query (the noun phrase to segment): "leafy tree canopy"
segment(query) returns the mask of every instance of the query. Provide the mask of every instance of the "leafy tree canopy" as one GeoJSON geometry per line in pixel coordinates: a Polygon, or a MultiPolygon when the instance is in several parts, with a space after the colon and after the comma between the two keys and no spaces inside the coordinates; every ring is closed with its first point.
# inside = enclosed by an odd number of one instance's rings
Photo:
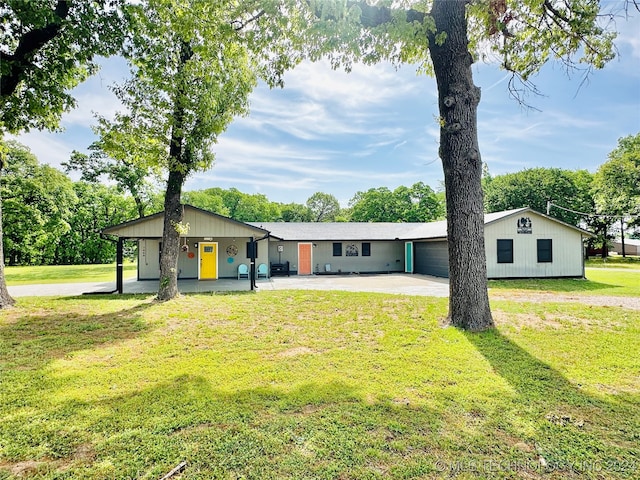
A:
{"type": "Polygon", "coordinates": [[[24,145],[11,141],[6,143],[8,148],[7,163],[3,177],[1,193],[3,203],[4,223],[3,239],[5,255],[10,264],[27,264],[56,263],[56,253],[61,237],[69,231],[70,227],[68,221],[74,206],[78,201],[71,181],[66,175],[47,165],[40,165],[36,157],[24,145]]]}
{"type": "Polygon", "coordinates": [[[138,156],[142,151],[137,148],[142,139],[136,139],[125,130],[107,128],[105,121],[101,120],[99,126],[94,130],[100,135],[100,139],[89,146],[90,154],[88,155],[73,150],[69,161],[61,163],[66,172],[79,171],[83,180],[94,183],[101,181],[105,177],[114,182],[119,189],[130,194],[135,202],[139,217],[143,217],[146,213],[155,189],[154,183],[150,179],[159,177],[157,169],[152,166],[152,162],[141,160],[138,156]]]}
{"type": "Polygon", "coordinates": [[[320,192],[316,192],[307,199],[306,204],[311,216],[311,221],[316,222],[332,222],[336,220],[336,218],[340,212],[340,206],[336,197],[330,194],[320,192]]]}
{"type": "Polygon", "coordinates": [[[98,70],[94,58],[99,55],[107,56],[119,52],[124,37],[126,19],[123,9],[126,0],[51,0],[43,1],[8,0],[1,3],[0,26],[0,134],[5,131],[16,133],[34,128],[41,129],[56,129],[62,114],[75,106],[75,101],[69,91],[98,70]]]}
{"type": "MultiPolygon", "coordinates": [[[[591,190],[592,175],[586,170],[573,171],[556,168],[534,168],[493,177],[487,176],[483,177],[483,184],[485,208],[488,213],[524,207],[530,207],[541,212],[546,212],[548,201],[566,208],[580,212],[595,213],[591,190]]],[[[559,209],[553,209],[549,213],[558,219],[577,226],[586,217],[559,209]]]]}
{"type": "Polygon", "coordinates": [[[444,218],[444,203],[427,184],[419,182],[409,187],[401,186],[392,191],[385,187],[373,188],[363,192],[357,192],[350,201],[351,211],[351,221],[358,222],[427,222],[444,218]]]}
{"type": "Polygon", "coordinates": [[[608,161],[601,165],[594,176],[593,188],[595,201],[600,213],[622,216],[628,215],[633,216],[634,224],[640,224],[638,217],[640,213],[640,132],[638,134],[620,138],[617,146],[609,155],[608,161]]]}
{"type": "Polygon", "coordinates": [[[68,220],[70,228],[60,239],[56,255],[56,264],[90,264],[109,263],[114,261],[116,254],[116,243],[102,238],[101,233],[107,227],[133,219],[136,215],[136,206],[131,196],[124,196],[118,187],[80,181],[72,185],[78,201],[72,206],[68,220]]]}
{"type": "Polygon", "coordinates": [[[134,202],[130,197],[126,197],[115,187],[104,186],[98,183],[74,182],[65,174],[48,165],[41,165],[28,148],[14,141],[5,143],[7,164],[2,179],[2,208],[4,215],[3,250],[10,265],[93,263],[102,263],[114,261],[115,244],[100,237],[101,231],[106,227],[135,218],[134,202]]]}

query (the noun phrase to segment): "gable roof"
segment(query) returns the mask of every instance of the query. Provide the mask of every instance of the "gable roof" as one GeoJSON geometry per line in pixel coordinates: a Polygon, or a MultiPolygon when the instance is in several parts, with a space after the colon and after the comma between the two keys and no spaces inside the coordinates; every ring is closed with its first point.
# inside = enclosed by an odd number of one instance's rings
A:
{"type": "Polygon", "coordinates": [[[532,213],[553,222],[557,223],[581,233],[585,236],[594,237],[595,235],[588,231],[565,222],[556,218],[549,216],[531,208],[530,206],[521,208],[485,214],[485,226],[508,217],[520,215],[527,212],[532,213]]]}
{"type": "MultiPolygon", "coordinates": [[[[106,228],[102,232],[103,234],[116,236],[126,238],[157,238],[162,237],[162,227],[164,220],[164,212],[160,212],[106,228]]],[[[249,234],[264,236],[268,234],[268,231],[252,225],[242,222],[205,210],[187,204],[183,205],[184,211],[184,217],[189,221],[200,219],[204,220],[205,224],[212,221],[225,226],[227,230],[231,229],[235,231],[244,231],[249,234]]],[[[191,225],[190,235],[197,236],[211,236],[215,232],[200,232],[194,231],[203,228],[195,223],[191,225]]]]}

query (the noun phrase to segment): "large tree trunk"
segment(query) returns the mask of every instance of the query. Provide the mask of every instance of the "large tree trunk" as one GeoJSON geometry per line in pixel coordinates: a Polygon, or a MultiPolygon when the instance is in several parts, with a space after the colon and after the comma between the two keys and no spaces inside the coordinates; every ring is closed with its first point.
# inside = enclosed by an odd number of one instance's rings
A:
{"type": "MultiPolygon", "coordinates": [[[[4,258],[3,243],[2,214],[2,200],[0,197],[0,309],[1,309],[13,306],[15,304],[15,300],[11,297],[9,293],[6,285],[4,268],[5,268],[4,258]]],[[[3,167],[0,165],[0,169],[3,167]]]]}
{"type": "MultiPolygon", "coordinates": [[[[189,170],[189,154],[185,151],[183,131],[185,115],[184,106],[180,97],[182,91],[178,90],[174,103],[173,122],[169,152],[169,173],[165,195],[162,249],[160,256],[160,279],[157,299],[163,301],[173,299],[179,294],[177,284],[180,233],[176,227],[183,220],[183,208],[181,204],[181,192],[189,170]]],[[[182,70],[193,54],[188,42],[182,42],[180,46],[180,63],[177,69],[182,70]]]]}
{"type": "Polygon", "coordinates": [[[434,0],[432,13],[438,32],[446,32],[446,40],[439,46],[431,34],[429,47],[438,87],[440,119],[440,155],[444,169],[448,231],[450,292],[449,303],[449,322],[453,325],[467,330],[478,331],[494,327],[488,299],[484,231],[483,194],[481,187],[482,166],[477,137],[477,107],[480,100],[480,89],[473,84],[471,67],[473,60],[468,48],[467,26],[465,11],[467,1],[434,0]]]}
{"type": "Polygon", "coordinates": [[[185,179],[184,175],[177,171],[170,171],[165,194],[164,211],[164,222],[162,242],[162,248],[160,256],[160,277],[159,288],[157,298],[162,301],[173,299],[179,294],[177,283],[178,269],[177,271],[180,248],[179,244],[180,238],[180,234],[176,228],[183,218],[183,208],[181,204],[181,191],[185,179]]]}

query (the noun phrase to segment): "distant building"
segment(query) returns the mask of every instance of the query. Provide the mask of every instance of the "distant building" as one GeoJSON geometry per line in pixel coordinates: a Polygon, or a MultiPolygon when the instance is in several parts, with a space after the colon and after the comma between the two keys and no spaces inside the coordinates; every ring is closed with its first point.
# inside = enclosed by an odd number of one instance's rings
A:
{"type": "MultiPolygon", "coordinates": [[[[629,255],[636,256],[640,255],[640,240],[630,239],[624,238],[624,245],[625,255],[629,255]]],[[[612,242],[612,246],[609,251],[617,254],[622,256],[622,241],[619,237],[612,242]]]]}

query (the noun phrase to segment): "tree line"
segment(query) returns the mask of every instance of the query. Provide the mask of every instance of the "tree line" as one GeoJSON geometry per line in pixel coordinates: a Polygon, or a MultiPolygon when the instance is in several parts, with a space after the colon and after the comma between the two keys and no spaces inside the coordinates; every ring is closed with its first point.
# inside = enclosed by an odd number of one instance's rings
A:
{"type": "Polygon", "coordinates": [[[566,170],[558,168],[534,168],[493,177],[485,170],[482,180],[485,209],[487,213],[529,206],[545,214],[550,204],[549,214],[554,217],[571,225],[582,227],[597,235],[588,241],[589,246],[598,248],[603,256],[607,255],[608,245],[614,236],[612,231],[615,224],[620,225],[622,230],[628,228],[627,234],[632,237],[640,237],[640,133],[620,138],[616,147],[609,153],[608,158],[593,174],[585,170],[566,170]]]}
{"type": "MultiPolygon", "coordinates": [[[[0,181],[4,227],[3,243],[6,265],[48,265],[109,263],[115,259],[115,243],[100,236],[104,228],[163,210],[163,193],[147,179],[141,178],[135,168],[129,170],[119,162],[92,159],[87,155],[74,152],[68,162],[63,163],[65,172],[40,163],[35,155],[25,146],[15,141],[4,143],[6,150],[6,165],[0,181]],[[77,170],[81,172],[80,181],[73,181],[68,174],[77,170]]],[[[240,221],[273,222],[399,222],[430,221],[444,218],[444,197],[442,192],[436,193],[429,186],[419,182],[410,187],[401,186],[392,191],[385,186],[356,193],[347,207],[342,208],[334,195],[318,191],[310,196],[304,204],[272,202],[265,195],[244,193],[235,188],[223,189],[219,187],[183,192],[182,202],[240,221]]]]}
{"type": "MultiPolygon", "coordinates": [[[[14,141],[6,142],[7,162],[1,182],[2,208],[4,215],[4,250],[6,265],[91,264],[112,262],[115,257],[115,243],[99,235],[107,227],[163,210],[163,193],[134,168],[103,158],[100,162],[76,151],[64,165],[66,172],[39,163],[26,146],[14,141]],[[81,172],[80,181],[73,181],[67,174],[77,170],[81,172]]],[[[494,176],[486,169],[482,178],[485,212],[489,213],[529,206],[545,214],[549,201],[564,208],[551,207],[549,215],[566,223],[586,228],[597,235],[590,243],[606,253],[613,226],[622,218],[631,235],[640,233],[640,134],[623,138],[595,174],[582,170],[569,170],[557,168],[535,168],[494,176]]],[[[225,189],[217,187],[183,192],[182,202],[243,222],[429,222],[445,218],[445,195],[418,181],[412,187],[400,186],[393,190],[382,187],[356,192],[344,208],[333,194],[316,191],[304,204],[272,202],[263,194],[244,193],[235,188],[225,189]]]]}

